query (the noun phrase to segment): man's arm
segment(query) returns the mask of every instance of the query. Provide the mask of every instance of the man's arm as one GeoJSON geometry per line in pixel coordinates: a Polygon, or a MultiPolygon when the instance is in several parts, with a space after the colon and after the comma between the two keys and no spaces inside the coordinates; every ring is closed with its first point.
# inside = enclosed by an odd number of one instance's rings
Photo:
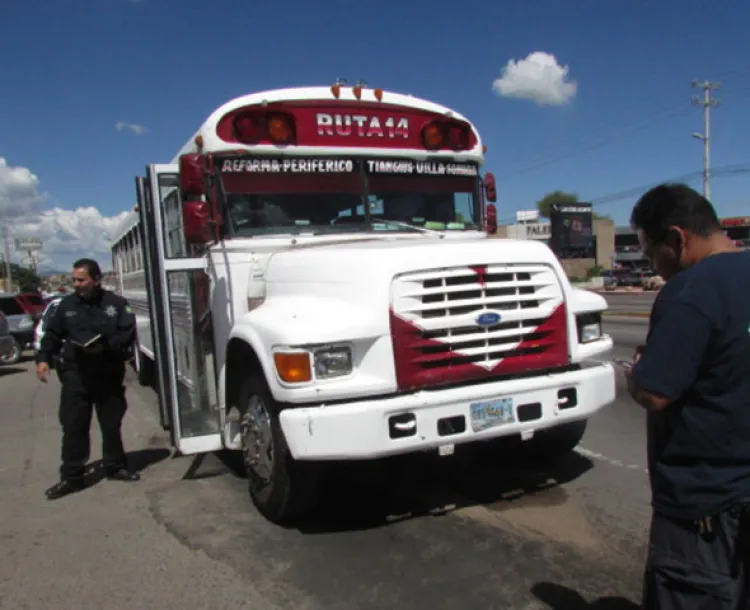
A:
{"type": "Polygon", "coordinates": [[[712,320],[696,306],[688,302],[677,300],[660,316],[657,324],[653,327],[642,355],[628,373],[628,389],[633,399],[647,409],[658,411],[666,408],[680,398],[694,382],[705,355],[712,331],[712,320]]]}
{"type": "Polygon", "coordinates": [[[108,343],[111,348],[117,350],[125,350],[129,348],[135,340],[136,332],[136,322],[135,317],[129,304],[123,297],[117,307],[118,311],[116,330],[112,336],[107,338],[108,343]]]}
{"type": "Polygon", "coordinates": [[[50,364],[53,358],[59,354],[63,339],[66,337],[66,331],[64,323],[65,319],[65,312],[67,308],[63,299],[48,320],[36,358],[37,363],[43,363],[50,364]]]}

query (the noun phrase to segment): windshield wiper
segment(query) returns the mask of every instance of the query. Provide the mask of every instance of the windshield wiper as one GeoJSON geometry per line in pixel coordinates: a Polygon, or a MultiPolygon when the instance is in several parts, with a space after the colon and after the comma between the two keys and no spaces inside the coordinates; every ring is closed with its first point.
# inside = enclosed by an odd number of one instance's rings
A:
{"type": "Polygon", "coordinates": [[[416,230],[422,233],[432,235],[436,235],[442,239],[446,235],[442,232],[430,229],[425,228],[417,225],[405,222],[387,219],[378,219],[373,221],[373,225],[377,223],[385,223],[393,225],[416,230]]]}

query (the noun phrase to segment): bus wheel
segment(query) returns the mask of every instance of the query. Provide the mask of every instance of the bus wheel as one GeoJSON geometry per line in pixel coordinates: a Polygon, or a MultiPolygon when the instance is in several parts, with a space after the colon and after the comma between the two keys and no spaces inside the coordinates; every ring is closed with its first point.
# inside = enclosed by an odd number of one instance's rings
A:
{"type": "Polygon", "coordinates": [[[278,418],[279,410],[263,378],[258,375],[245,380],[240,395],[241,427],[243,461],[248,479],[249,494],[255,506],[266,519],[277,524],[287,523],[302,516],[313,509],[318,499],[319,465],[294,460],[288,450],[278,418]]]}

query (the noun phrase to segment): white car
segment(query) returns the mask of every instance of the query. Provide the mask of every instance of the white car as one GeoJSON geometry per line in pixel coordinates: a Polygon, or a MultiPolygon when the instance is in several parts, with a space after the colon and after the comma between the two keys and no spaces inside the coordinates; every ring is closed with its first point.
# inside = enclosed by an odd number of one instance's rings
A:
{"type": "Polygon", "coordinates": [[[47,305],[34,331],[34,343],[33,345],[35,353],[39,351],[41,346],[41,342],[47,325],[63,297],[57,297],[50,301],[47,305]]]}

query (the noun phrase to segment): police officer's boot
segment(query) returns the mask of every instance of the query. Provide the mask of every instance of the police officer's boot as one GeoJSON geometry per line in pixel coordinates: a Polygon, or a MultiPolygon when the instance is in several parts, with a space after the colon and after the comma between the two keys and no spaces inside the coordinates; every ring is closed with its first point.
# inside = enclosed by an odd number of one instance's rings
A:
{"type": "Polygon", "coordinates": [[[85,485],[83,479],[63,479],[45,491],[48,500],[55,500],[76,492],[83,490],[85,485]]]}

